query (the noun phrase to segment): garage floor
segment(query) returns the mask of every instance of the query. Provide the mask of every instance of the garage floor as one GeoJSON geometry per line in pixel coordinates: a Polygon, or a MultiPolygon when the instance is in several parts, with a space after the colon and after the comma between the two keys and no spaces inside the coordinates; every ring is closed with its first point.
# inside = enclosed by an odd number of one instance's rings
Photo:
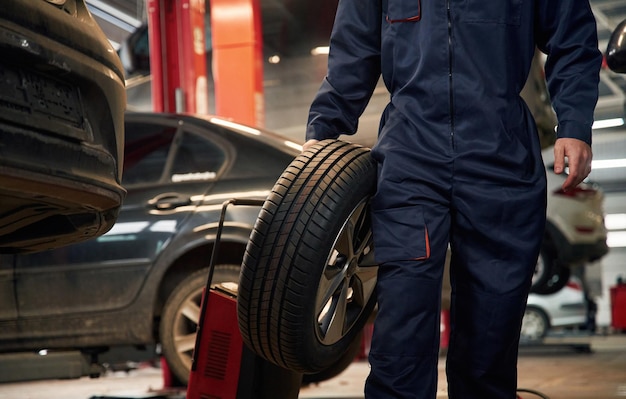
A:
{"type": "MultiPolygon", "coordinates": [[[[539,392],[550,399],[601,399],[626,398],[626,334],[605,336],[587,337],[577,339],[567,338],[552,339],[549,345],[522,347],[519,362],[519,387],[539,392]]],[[[160,369],[147,366],[128,372],[110,372],[101,378],[93,379],[85,378],[65,380],[50,380],[0,384],[0,399],[86,399],[102,397],[113,398],[155,398],[162,389],[163,380],[160,369]]],[[[318,399],[363,399],[363,383],[368,371],[368,364],[363,361],[356,361],[345,372],[335,378],[316,385],[302,388],[299,398],[318,399]]],[[[440,374],[438,398],[447,398],[444,370],[445,358],[441,357],[439,365],[440,374]]],[[[184,399],[184,392],[174,391],[168,393],[171,399],[184,399]]],[[[533,399],[541,397],[527,392],[520,392],[521,399],[533,399]]]]}

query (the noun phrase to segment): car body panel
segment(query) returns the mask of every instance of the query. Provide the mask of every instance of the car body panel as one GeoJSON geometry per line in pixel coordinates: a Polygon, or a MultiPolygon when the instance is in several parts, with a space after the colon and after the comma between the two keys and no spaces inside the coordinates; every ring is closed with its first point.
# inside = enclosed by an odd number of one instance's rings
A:
{"type": "MultiPolygon", "coordinates": [[[[80,243],[37,253],[4,256],[5,264],[14,265],[14,284],[17,312],[0,310],[6,315],[0,321],[0,351],[29,350],[66,347],[77,348],[155,343],[155,323],[168,294],[180,280],[194,271],[208,266],[223,203],[232,198],[265,199],[279,176],[300,150],[296,144],[257,129],[241,126],[216,118],[179,115],[128,113],[126,117],[126,162],[123,182],[128,191],[116,223],[106,234],[80,243]]],[[[252,206],[229,207],[226,214],[219,259],[219,264],[239,264],[260,208],[252,206]]],[[[7,288],[11,288],[6,274],[7,288]]]]}
{"type": "Polygon", "coordinates": [[[565,179],[565,174],[559,175],[555,174],[553,170],[554,159],[553,148],[550,147],[543,151],[543,157],[546,164],[548,188],[546,233],[555,249],[557,258],[561,262],[567,264],[580,264],[594,261],[599,259],[608,253],[607,236],[607,231],[604,221],[604,193],[601,188],[589,183],[581,183],[573,193],[563,193],[561,187],[565,179]]]}
{"type": "Polygon", "coordinates": [[[550,327],[554,328],[576,326],[581,326],[585,324],[587,320],[587,306],[583,290],[582,291],[580,282],[576,277],[571,277],[570,283],[556,293],[548,295],[529,294],[527,306],[533,306],[539,308],[545,312],[549,319],[550,327]]]}

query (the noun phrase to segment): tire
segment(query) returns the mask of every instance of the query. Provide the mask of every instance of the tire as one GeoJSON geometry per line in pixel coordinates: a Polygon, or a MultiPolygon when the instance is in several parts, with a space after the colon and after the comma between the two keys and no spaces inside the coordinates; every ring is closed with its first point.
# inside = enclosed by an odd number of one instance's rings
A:
{"type": "Polygon", "coordinates": [[[544,311],[539,308],[532,306],[527,306],[522,323],[520,339],[520,342],[528,343],[540,341],[546,336],[550,327],[549,320],[544,311]]]}
{"type": "Polygon", "coordinates": [[[315,384],[328,380],[337,376],[347,369],[352,363],[361,349],[361,346],[363,335],[361,331],[350,345],[347,351],[333,364],[331,366],[320,372],[311,374],[303,374],[302,379],[302,385],[315,384]]]}
{"type": "Polygon", "coordinates": [[[546,245],[543,245],[540,252],[534,272],[532,279],[531,287],[530,292],[534,292],[545,284],[548,280],[552,273],[552,269],[555,259],[551,252],[546,245]]]}
{"type": "MultiPolygon", "coordinates": [[[[162,353],[172,373],[179,382],[184,385],[188,383],[191,366],[191,360],[196,338],[196,333],[200,316],[200,307],[203,291],[206,286],[208,274],[208,267],[192,273],[178,284],[166,301],[163,311],[160,324],[160,339],[162,347],[162,353]]],[[[211,283],[232,282],[236,283],[239,278],[240,266],[234,265],[216,265],[211,283]]]]}
{"type": "Polygon", "coordinates": [[[367,148],[337,140],[324,140],[296,158],[281,175],[259,214],[244,256],[238,294],[238,318],[243,340],[255,353],[278,366],[306,374],[318,373],[332,366],[350,347],[366,322],[376,302],[375,290],[377,267],[368,258],[372,256],[369,199],[375,190],[376,166],[367,148]]]}
{"type": "Polygon", "coordinates": [[[571,268],[567,265],[556,262],[548,279],[544,284],[536,288],[535,293],[541,295],[548,295],[553,294],[559,291],[568,283],[571,273],[571,268]]]}

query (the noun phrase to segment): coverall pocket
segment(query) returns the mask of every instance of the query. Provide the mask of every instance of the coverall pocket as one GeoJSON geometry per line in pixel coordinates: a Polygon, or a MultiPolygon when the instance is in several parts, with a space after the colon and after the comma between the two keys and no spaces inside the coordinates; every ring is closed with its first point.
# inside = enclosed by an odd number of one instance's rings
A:
{"type": "Polygon", "coordinates": [[[387,22],[391,23],[406,22],[415,22],[421,20],[421,0],[411,0],[407,1],[403,0],[388,0],[388,7],[386,17],[387,22]]]}
{"type": "Polygon", "coordinates": [[[513,25],[520,25],[521,20],[522,6],[523,0],[496,0],[487,2],[483,0],[467,0],[465,3],[466,10],[462,13],[464,22],[473,23],[487,23],[513,25]]]}
{"type": "Polygon", "coordinates": [[[399,208],[376,210],[372,210],[372,230],[374,242],[375,259],[378,264],[392,261],[411,260],[424,260],[429,258],[430,250],[428,230],[424,220],[423,208],[419,206],[410,206],[399,208]]]}

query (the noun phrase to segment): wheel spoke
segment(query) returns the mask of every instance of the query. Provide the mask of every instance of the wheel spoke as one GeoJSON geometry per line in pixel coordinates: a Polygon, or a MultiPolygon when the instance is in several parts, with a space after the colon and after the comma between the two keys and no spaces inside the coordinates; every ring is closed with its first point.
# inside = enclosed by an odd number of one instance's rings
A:
{"type": "Polygon", "coordinates": [[[316,304],[316,311],[318,315],[321,313],[331,298],[346,279],[346,268],[332,265],[328,265],[325,270],[320,281],[317,293],[316,304]]]}
{"type": "Polygon", "coordinates": [[[377,280],[377,275],[378,267],[366,267],[362,268],[358,268],[353,277],[353,289],[354,291],[352,301],[359,304],[360,307],[364,307],[368,302],[375,288],[377,280]]]}
{"type": "Polygon", "coordinates": [[[332,312],[327,318],[328,326],[326,327],[323,341],[326,343],[333,343],[338,341],[344,336],[347,315],[348,293],[349,291],[346,283],[344,284],[338,295],[334,299],[334,306],[331,306],[332,312]]]}
{"type": "Polygon", "coordinates": [[[362,202],[355,210],[352,216],[354,229],[353,238],[353,244],[355,247],[354,254],[357,256],[361,255],[367,247],[371,246],[371,224],[367,207],[367,202],[362,202]]]}
{"type": "Polygon", "coordinates": [[[200,306],[192,299],[188,299],[183,305],[180,310],[182,315],[197,325],[199,323],[200,311],[200,306]]]}
{"type": "Polygon", "coordinates": [[[354,255],[354,230],[355,226],[354,223],[353,216],[348,219],[339,234],[335,247],[336,250],[350,260],[354,255]]]}
{"type": "Polygon", "coordinates": [[[191,334],[182,335],[175,337],[175,345],[176,349],[179,353],[183,353],[191,351],[194,349],[196,340],[196,334],[195,332],[191,334]]]}

